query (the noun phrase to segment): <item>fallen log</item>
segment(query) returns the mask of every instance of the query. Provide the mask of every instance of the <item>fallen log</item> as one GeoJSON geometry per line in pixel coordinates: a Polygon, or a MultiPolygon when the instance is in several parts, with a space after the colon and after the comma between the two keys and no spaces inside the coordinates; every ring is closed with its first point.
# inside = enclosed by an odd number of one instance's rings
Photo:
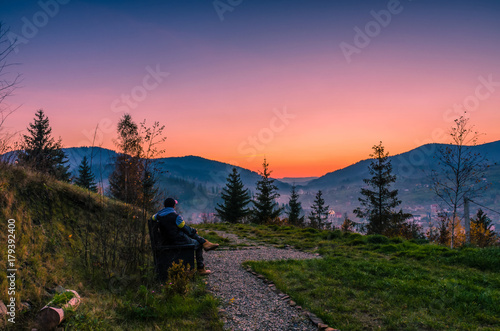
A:
{"type": "Polygon", "coordinates": [[[81,299],[77,292],[73,290],[65,290],[65,292],[70,292],[75,295],[66,303],[60,307],[55,306],[52,301],[42,308],[37,315],[36,322],[36,328],[32,329],[32,331],[47,331],[54,330],[64,319],[64,309],[75,309],[79,306],[81,299]]]}

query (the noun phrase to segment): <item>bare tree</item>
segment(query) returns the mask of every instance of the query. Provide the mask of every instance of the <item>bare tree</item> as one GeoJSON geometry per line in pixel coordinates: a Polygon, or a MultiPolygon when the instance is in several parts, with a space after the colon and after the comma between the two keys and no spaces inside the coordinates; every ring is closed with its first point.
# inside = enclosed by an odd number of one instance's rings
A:
{"type": "Polygon", "coordinates": [[[8,28],[5,28],[3,23],[0,20],[0,154],[3,154],[9,150],[10,146],[10,141],[15,134],[6,132],[4,125],[6,119],[18,108],[13,108],[5,103],[6,99],[13,94],[14,90],[19,87],[20,81],[20,74],[9,72],[10,68],[17,64],[6,61],[8,57],[15,48],[15,41],[11,41],[7,36],[8,28]]]}
{"type": "Polygon", "coordinates": [[[486,156],[479,154],[472,147],[477,145],[477,141],[480,135],[469,122],[469,119],[464,114],[454,121],[455,122],[449,133],[451,138],[451,143],[440,148],[437,155],[438,163],[437,169],[433,169],[431,173],[431,178],[434,192],[446,205],[452,209],[451,230],[451,249],[454,245],[455,229],[459,219],[457,215],[457,210],[464,204],[464,198],[473,198],[479,196],[482,191],[486,189],[487,184],[483,179],[487,168],[488,168],[486,156]]]}

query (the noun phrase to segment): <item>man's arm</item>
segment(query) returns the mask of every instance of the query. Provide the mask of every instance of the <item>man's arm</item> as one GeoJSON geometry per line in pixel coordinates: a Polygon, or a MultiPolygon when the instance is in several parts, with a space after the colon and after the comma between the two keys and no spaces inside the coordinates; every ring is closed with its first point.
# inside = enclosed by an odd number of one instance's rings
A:
{"type": "Polygon", "coordinates": [[[188,226],[182,218],[182,216],[178,215],[176,222],[177,226],[190,237],[197,233],[197,230],[188,226]]]}

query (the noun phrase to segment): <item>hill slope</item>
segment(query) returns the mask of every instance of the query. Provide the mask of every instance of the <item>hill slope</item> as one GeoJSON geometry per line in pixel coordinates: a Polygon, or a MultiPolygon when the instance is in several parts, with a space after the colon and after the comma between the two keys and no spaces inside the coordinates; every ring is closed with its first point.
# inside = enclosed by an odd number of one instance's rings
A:
{"type": "MultiPolygon", "coordinates": [[[[203,284],[187,295],[170,295],[172,302],[162,296],[148,297],[152,290],[160,291],[160,285],[153,282],[152,255],[142,211],[70,184],[57,181],[50,177],[29,172],[21,168],[0,163],[0,216],[4,221],[0,223],[0,242],[7,243],[8,237],[15,240],[10,252],[5,249],[0,250],[0,260],[14,262],[9,268],[16,269],[15,296],[0,290],[0,301],[9,303],[11,297],[15,298],[17,308],[25,307],[23,312],[17,310],[15,324],[7,323],[8,330],[31,329],[37,312],[51,300],[56,286],[76,290],[84,299],[76,313],[70,314],[65,324],[68,329],[83,330],[103,330],[116,329],[139,330],[159,328],[164,329],[220,329],[214,299],[204,291],[203,284]],[[150,310],[141,309],[145,304],[151,306],[150,310]],[[200,313],[193,317],[193,311],[200,313]]],[[[9,288],[5,265],[0,271],[0,285],[3,290],[9,288]]],[[[0,328],[4,328],[3,321],[0,317],[0,328]]]]}

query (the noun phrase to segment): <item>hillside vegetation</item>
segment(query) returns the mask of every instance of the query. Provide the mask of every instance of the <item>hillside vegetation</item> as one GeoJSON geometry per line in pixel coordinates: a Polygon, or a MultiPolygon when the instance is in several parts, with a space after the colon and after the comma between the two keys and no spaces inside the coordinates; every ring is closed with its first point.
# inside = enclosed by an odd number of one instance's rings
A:
{"type": "MultiPolygon", "coordinates": [[[[152,259],[142,211],[75,186],[57,181],[50,177],[30,172],[22,168],[2,164],[0,168],[0,210],[2,221],[0,225],[0,242],[7,243],[8,219],[15,219],[15,252],[11,255],[15,255],[16,281],[15,297],[17,308],[15,324],[7,323],[7,329],[30,328],[38,311],[53,297],[54,289],[58,286],[78,291],[82,298],[82,305],[74,312],[69,312],[63,327],[81,330],[91,329],[104,330],[139,330],[160,328],[176,330],[207,329],[220,329],[216,308],[216,301],[204,291],[204,282],[199,279],[189,284],[187,294],[174,292],[155,282],[152,267],[152,259]]],[[[1,289],[9,288],[5,269],[0,269],[1,289]]],[[[10,298],[6,291],[1,291],[0,299],[6,304],[10,298]]],[[[8,261],[7,249],[1,249],[0,261],[8,261]]]]}

